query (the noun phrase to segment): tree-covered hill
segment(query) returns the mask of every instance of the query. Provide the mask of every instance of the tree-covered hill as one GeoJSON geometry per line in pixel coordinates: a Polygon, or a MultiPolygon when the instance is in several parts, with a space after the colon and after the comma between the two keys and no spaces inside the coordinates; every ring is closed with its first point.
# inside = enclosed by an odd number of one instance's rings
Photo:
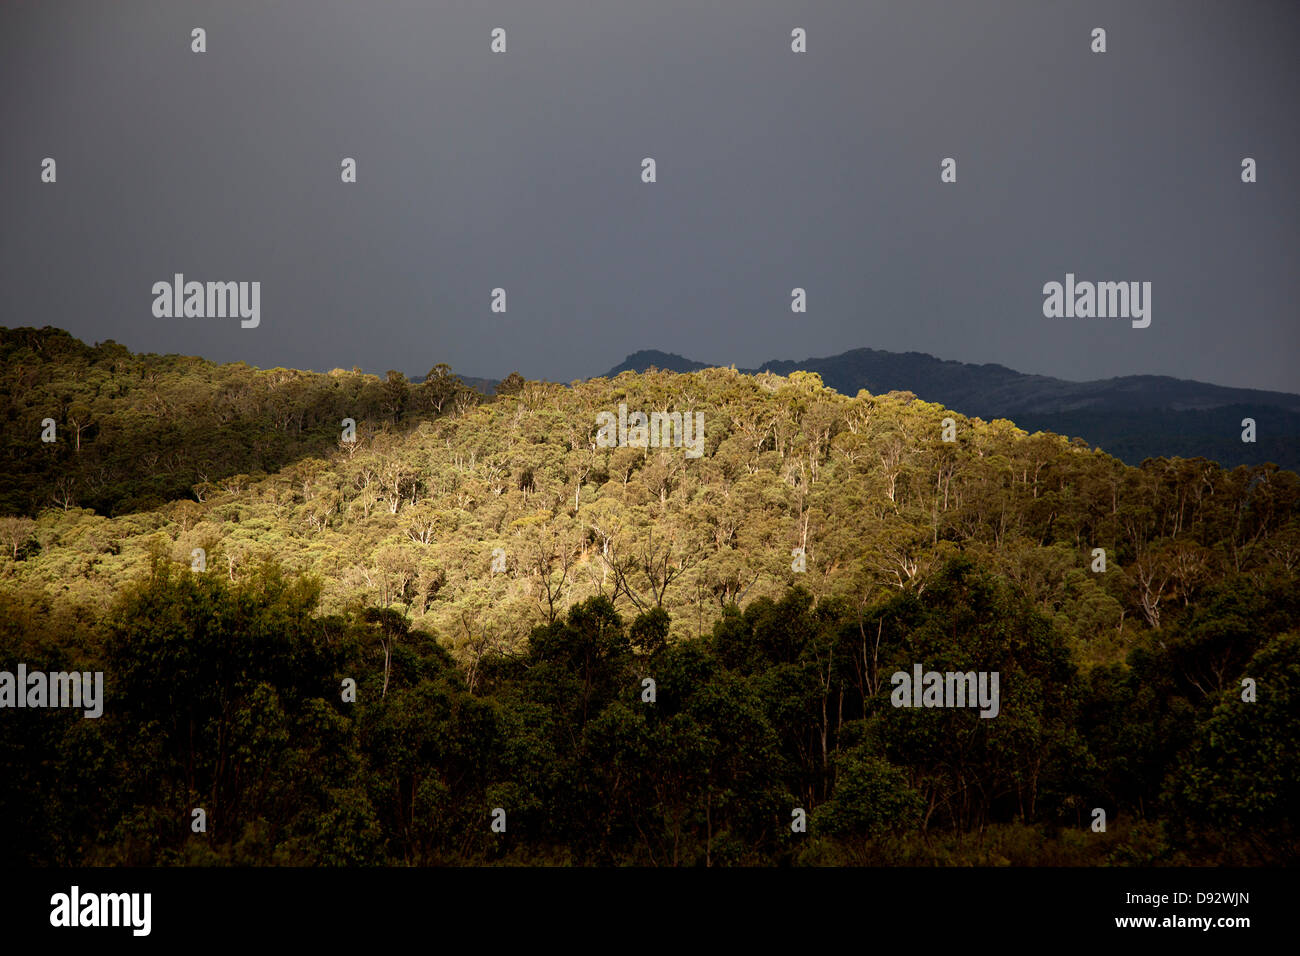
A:
{"type": "Polygon", "coordinates": [[[631,374],[561,386],[508,378],[491,401],[464,386],[443,366],[422,386],[345,372],[326,375],[219,365],[176,356],[133,356],[110,342],[92,349],[58,332],[5,332],[6,430],[4,577],[28,590],[53,587],[100,609],[158,547],[187,566],[196,547],[232,581],[263,556],[326,577],[324,604],[336,610],[351,601],[396,608],[458,643],[511,645],[568,605],[602,593],[626,609],[667,608],[681,634],[706,632],[726,609],[799,583],[818,598],[848,595],[863,603],[895,590],[922,591],[938,564],[959,551],[1007,577],[1097,659],[1114,659],[1142,629],[1159,627],[1225,574],[1289,573],[1299,534],[1297,475],[1268,466],[1225,471],[1204,460],[1152,460],[1139,469],[1057,436],[964,417],[906,394],[840,396],[811,373],[745,375],[729,369],[631,374]],[[600,447],[598,415],[630,411],[702,414],[705,441],[698,458],[681,448],[600,447]],[[42,416],[56,421],[56,442],[41,442],[42,416]],[[1106,551],[1106,572],[1090,571],[1098,547],[1106,551]],[[355,420],[356,441],[343,441],[343,420],[355,420]]]}
{"type": "MultiPolygon", "coordinates": [[[[1203,457],[1229,466],[1274,463],[1294,471],[1300,467],[1300,395],[1245,388],[1231,388],[1166,376],[1134,375],[1094,381],[1078,382],[1019,372],[1000,365],[963,363],[916,352],[901,353],[862,348],[827,357],[770,361],[751,371],[789,375],[798,369],[819,374],[826,385],[850,396],[863,389],[875,394],[901,389],[972,416],[1009,419],[1026,428],[1079,437],[1134,466],[1151,457],[1203,457]],[[1256,421],[1255,442],[1240,441],[1245,417],[1256,421]]],[[[609,374],[655,368],[689,372],[706,366],[701,363],[670,353],[640,350],[619,363],[609,374]]]]}
{"type": "Polygon", "coordinates": [[[396,371],[383,378],[338,368],[326,374],[284,369],[254,369],[242,363],[220,365],[190,356],[134,354],[111,340],[90,347],[60,329],[0,329],[0,514],[32,514],[52,505],[86,507],[106,515],[145,510],[195,494],[195,486],[215,486],[233,476],[272,473],[300,456],[325,454],[336,444],[343,416],[385,418],[415,411],[437,416],[458,403],[474,402],[475,396],[445,365],[432,369],[424,385],[414,388],[396,371]],[[47,418],[55,423],[58,440],[48,443],[41,440],[47,418]]]}
{"type": "Polygon", "coordinates": [[[812,373],[633,372],[561,386],[507,378],[490,399],[465,387],[443,367],[422,384],[340,372],[321,376],[87,347],[51,330],[4,332],[6,516],[0,520],[0,668],[94,664],[108,673],[110,708],[101,722],[30,713],[0,721],[0,817],[29,823],[15,853],[25,859],[352,862],[554,861],[671,863],[815,861],[1158,862],[1291,858],[1296,765],[1274,757],[1295,734],[1297,571],[1300,567],[1300,477],[1271,465],[1224,470],[1203,459],[1153,459],[1135,469],[1078,441],[966,417],[905,393],[841,395],[812,373]],[[1000,716],[890,707],[890,673],[911,666],[1002,671],[1000,716]],[[605,446],[604,414],[701,414],[702,448],[605,446]],[[220,808],[221,841],[195,840],[182,818],[198,799],[220,808]],[[1128,828],[1084,844],[1097,806],[1128,828]],[[513,837],[495,842],[485,814],[508,804],[513,837]],[[807,810],[813,839],[793,839],[791,808],[807,810]],[[73,788],[66,776],[84,759],[96,769],[73,788]],[[355,707],[339,700],[340,680],[359,684],[355,707]],[[41,443],[41,418],[55,418],[57,441],[41,443]],[[1258,704],[1240,700],[1245,677],[1258,682],[1258,704]],[[653,706],[641,700],[645,676],[659,685],[653,706]],[[964,842],[996,824],[993,843],[964,842]]]}

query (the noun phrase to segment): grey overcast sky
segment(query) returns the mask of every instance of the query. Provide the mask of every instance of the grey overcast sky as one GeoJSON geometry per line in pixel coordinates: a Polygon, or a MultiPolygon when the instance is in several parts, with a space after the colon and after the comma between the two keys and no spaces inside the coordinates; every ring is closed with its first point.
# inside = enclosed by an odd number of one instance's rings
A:
{"type": "Polygon", "coordinates": [[[571,380],[601,373],[638,348],[656,348],[723,365],[823,356],[858,347],[918,352],[1076,379],[1150,373],[1300,393],[1300,4],[1292,0],[1043,1],[551,0],[192,2],[5,0],[0,9],[0,326],[61,326],[84,340],[258,365],[422,373],[439,360],[466,374],[571,380]],[[1070,272],[1080,280],[1152,282],[1151,326],[1134,330],[1126,320],[1044,318],[1042,285],[1070,272]],[[261,326],[242,330],[237,319],[154,318],[152,286],[179,271],[192,281],[261,281],[261,326]],[[507,289],[508,313],[489,312],[491,289],[507,289]],[[341,158],[357,159],[358,183],[340,182],[341,158]],[[1258,183],[1241,182],[1242,157],[1258,160],[1258,183]],[[807,315],[791,314],[790,292],[807,289],[807,315]],[[957,183],[940,183],[942,158],[957,159],[957,183]],[[641,183],[641,158],[656,159],[658,183],[641,183]],[[207,53],[191,53],[191,28],[207,30],[207,53]],[[1090,52],[1092,28],[1106,28],[1107,53],[1090,52]],[[57,184],[39,181],[44,157],[57,160],[57,184]],[[492,28],[506,29],[507,53],[489,51],[492,28]],[[793,28],[806,28],[808,53],[790,51],[793,28]]]}

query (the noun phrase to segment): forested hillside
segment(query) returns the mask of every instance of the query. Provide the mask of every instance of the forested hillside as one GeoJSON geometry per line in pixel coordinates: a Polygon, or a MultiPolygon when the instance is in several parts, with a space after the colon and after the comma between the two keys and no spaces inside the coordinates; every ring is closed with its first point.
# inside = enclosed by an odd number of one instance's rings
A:
{"type": "Polygon", "coordinates": [[[0,667],[104,670],[105,716],[11,710],[0,717],[0,819],[16,821],[3,854],[27,862],[459,863],[480,861],[667,864],[908,862],[1061,863],[1271,862],[1295,859],[1298,793],[1300,478],[1270,465],[1223,470],[1206,460],[1154,459],[1135,469],[1077,442],[959,415],[905,393],[842,395],[810,373],[745,375],[729,369],[624,374],[561,386],[507,378],[488,399],[439,366],[424,384],[339,371],[318,375],[90,348],[54,330],[3,332],[4,471],[0,525],[0,667]],[[1001,673],[1000,713],[892,707],[890,675],[913,667],[1001,673]],[[704,448],[602,446],[598,415],[628,410],[703,414],[704,448]],[[190,832],[192,807],[207,809],[210,832],[190,832]],[[507,811],[507,832],[490,830],[492,809],[507,811]],[[1096,807],[1109,814],[1105,833],[1089,827],[1096,807]],[[791,831],[794,810],[807,811],[807,831],[791,831]],[[55,420],[56,441],[42,442],[43,418],[55,420]],[[1242,679],[1254,680],[1258,700],[1243,701],[1242,679]]]}
{"type": "MultiPolygon", "coordinates": [[[[900,389],[969,415],[1013,420],[1025,428],[1081,437],[1127,463],[1137,466],[1148,457],[1204,457],[1229,466],[1274,463],[1294,471],[1300,466],[1300,395],[1246,388],[1232,388],[1165,376],[1135,375],[1081,382],[1015,371],[1000,365],[956,362],[917,352],[902,353],[862,348],[829,357],[771,361],[746,372],[788,375],[799,369],[820,375],[825,384],[850,397],[862,389],[876,394],[900,389]],[[1255,441],[1241,441],[1243,418],[1256,420],[1255,441]]],[[[642,350],[627,357],[609,373],[657,368],[686,372],[707,366],[671,353],[642,350]]]]}
{"type": "Polygon", "coordinates": [[[89,508],[101,514],[118,514],[156,507],[181,498],[197,498],[232,476],[270,473],[302,456],[326,454],[338,440],[341,417],[396,420],[408,413],[441,414],[446,408],[474,402],[475,394],[443,364],[432,369],[421,386],[413,387],[401,373],[389,372],[386,378],[338,369],[326,374],[284,369],[254,369],[242,363],[220,365],[189,356],[134,354],[112,341],[89,347],[60,329],[0,329],[0,400],[3,404],[0,455],[0,514],[33,514],[48,506],[89,508]],[[46,418],[54,420],[60,439],[50,444],[39,440],[46,418]]]}

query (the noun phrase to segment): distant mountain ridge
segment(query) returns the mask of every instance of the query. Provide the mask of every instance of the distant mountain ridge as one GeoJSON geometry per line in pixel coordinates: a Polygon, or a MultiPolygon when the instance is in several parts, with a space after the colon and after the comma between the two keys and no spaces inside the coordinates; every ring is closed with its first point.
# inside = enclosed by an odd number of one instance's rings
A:
{"type": "MultiPolygon", "coordinates": [[[[997,364],[980,365],[940,359],[920,352],[897,353],[861,347],[830,357],[768,361],[757,369],[737,369],[750,374],[766,371],[785,376],[798,369],[819,374],[826,385],[850,397],[863,388],[874,395],[906,390],[923,399],[984,420],[1007,418],[1029,431],[1050,431],[1073,437],[1077,436],[1134,466],[1149,457],[1206,457],[1229,467],[1271,461],[1290,470],[1300,470],[1300,395],[1215,385],[1165,376],[1143,375],[1079,382],[1019,372],[997,364]],[[1256,443],[1241,442],[1243,418],[1256,419],[1256,443]]],[[[641,350],[611,369],[606,376],[654,368],[689,373],[709,366],[705,363],[658,350],[641,350]]]]}
{"type": "Polygon", "coordinates": [[[626,357],[623,362],[611,369],[605,376],[612,378],[625,371],[643,372],[652,367],[663,370],[684,373],[696,371],[710,366],[704,363],[688,359],[674,353],[667,353],[656,350],[640,350],[626,357]]]}

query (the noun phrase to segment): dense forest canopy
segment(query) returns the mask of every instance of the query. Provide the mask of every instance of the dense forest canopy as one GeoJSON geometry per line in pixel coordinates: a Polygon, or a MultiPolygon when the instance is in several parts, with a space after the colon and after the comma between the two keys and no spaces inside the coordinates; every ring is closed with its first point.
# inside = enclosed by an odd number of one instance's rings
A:
{"type": "Polygon", "coordinates": [[[320,374],[131,353],[113,342],[89,347],[55,329],[0,330],[4,462],[0,490],[0,668],[104,670],[106,715],[0,711],[0,819],[19,821],[3,855],[24,862],[446,863],[483,861],[672,864],[805,862],[1265,862],[1295,859],[1300,668],[1296,577],[1300,562],[1300,477],[1270,465],[1225,470],[1204,459],[1153,459],[1134,469],[1078,441],[965,417],[906,393],[838,395],[811,373],[745,375],[730,369],[632,373],[563,385],[506,379],[488,399],[439,364],[421,384],[339,370],[320,374]],[[893,707],[890,675],[914,667],[1000,673],[1001,712],[893,707]],[[604,447],[597,416],[620,409],[703,414],[704,454],[692,459],[679,447],[604,447]],[[191,808],[205,807],[211,831],[191,832],[191,808]],[[509,815],[505,834],[488,827],[496,807],[509,815]],[[1097,807],[1110,817],[1105,833],[1090,828],[1097,807]],[[790,829],[794,810],[807,813],[806,831],[790,829]]]}

